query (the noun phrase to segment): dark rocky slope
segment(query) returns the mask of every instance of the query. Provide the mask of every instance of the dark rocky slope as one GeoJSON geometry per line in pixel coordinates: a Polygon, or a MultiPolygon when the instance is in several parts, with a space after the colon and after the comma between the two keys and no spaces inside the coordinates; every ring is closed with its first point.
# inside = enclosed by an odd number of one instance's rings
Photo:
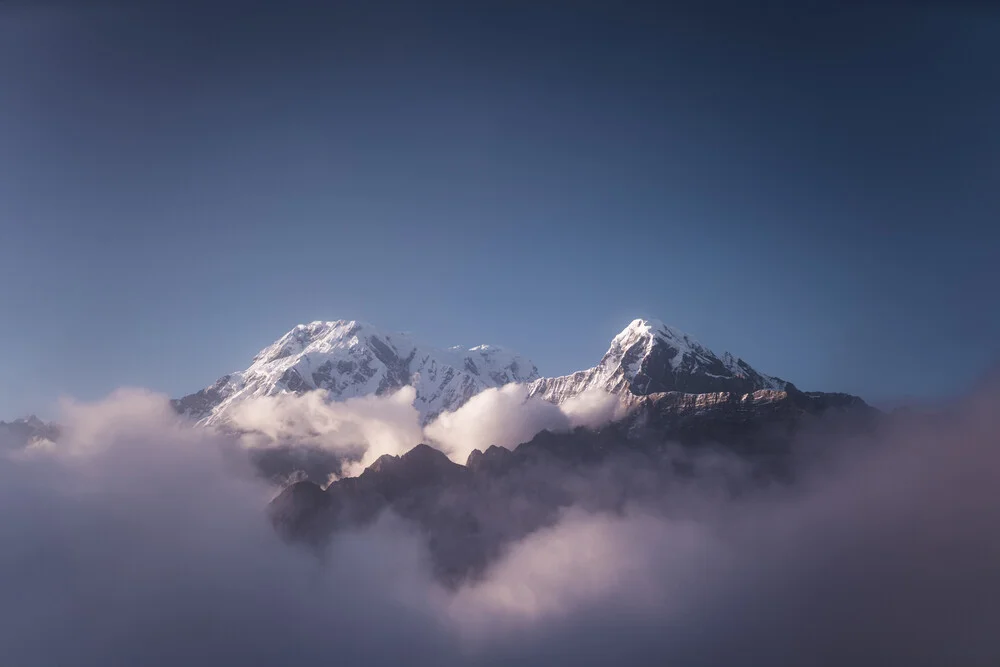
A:
{"type": "Polygon", "coordinates": [[[749,486],[789,481],[795,442],[820,434],[860,432],[875,426],[877,413],[857,397],[835,394],[807,394],[795,391],[759,391],[746,395],[662,393],[640,397],[628,419],[598,430],[579,429],[566,433],[543,432],[512,450],[493,446],[484,451],[474,450],[463,467],[429,445],[419,445],[402,456],[382,456],[358,477],[337,480],[325,490],[308,480],[288,486],[270,505],[272,522],[286,538],[320,547],[337,531],[371,524],[383,511],[391,511],[418,527],[424,536],[438,577],[451,584],[479,574],[513,542],[556,521],[561,510],[576,505],[591,511],[621,511],[627,504],[658,503],[667,488],[697,474],[700,453],[728,451],[744,465],[729,478],[715,480],[735,494],[749,486]]]}

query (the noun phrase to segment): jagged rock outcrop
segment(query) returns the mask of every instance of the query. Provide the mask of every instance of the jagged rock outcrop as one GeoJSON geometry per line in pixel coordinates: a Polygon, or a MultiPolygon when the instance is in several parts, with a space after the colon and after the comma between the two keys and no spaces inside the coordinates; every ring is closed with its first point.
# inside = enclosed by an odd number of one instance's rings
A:
{"type": "Polygon", "coordinates": [[[663,489],[694,473],[699,455],[708,448],[730,452],[745,464],[745,470],[727,483],[732,491],[750,485],[788,481],[793,442],[809,435],[811,426],[833,422],[854,433],[871,427],[875,412],[856,397],[833,394],[806,394],[795,391],[762,390],[744,395],[722,392],[711,394],[658,393],[637,397],[630,417],[600,429],[579,428],[563,433],[544,431],[511,450],[495,446],[471,452],[464,466],[450,461],[445,454],[423,443],[401,456],[382,456],[357,477],[337,480],[324,491],[317,486],[292,485],[272,503],[272,520],[287,537],[320,545],[335,530],[367,524],[387,510],[417,525],[426,538],[437,576],[449,584],[479,575],[510,544],[543,527],[554,524],[562,508],[577,504],[599,511],[617,511],[629,504],[661,497],[663,489]]]}

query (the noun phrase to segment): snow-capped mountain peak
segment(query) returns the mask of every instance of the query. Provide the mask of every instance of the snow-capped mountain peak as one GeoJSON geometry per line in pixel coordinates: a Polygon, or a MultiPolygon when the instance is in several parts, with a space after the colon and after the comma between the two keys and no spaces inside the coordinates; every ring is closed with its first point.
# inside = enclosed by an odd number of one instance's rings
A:
{"type": "Polygon", "coordinates": [[[507,348],[491,345],[437,349],[415,342],[408,333],[385,333],[369,323],[354,320],[316,321],[296,326],[255,356],[248,369],[225,376],[212,386],[174,402],[179,411],[207,423],[225,423],[228,409],[246,399],[288,393],[299,394],[318,389],[326,391],[332,401],[367,395],[384,395],[409,385],[415,389],[414,405],[425,424],[444,411],[453,411],[481,391],[511,383],[528,383],[529,394],[559,403],[593,388],[610,392],[628,402],[634,397],[664,392],[701,393],[731,392],[740,395],[763,389],[780,391],[789,387],[785,380],[760,373],[742,360],[726,352],[719,356],[684,332],[655,319],[635,319],[611,340],[610,347],[595,367],[562,377],[540,378],[533,363],[507,348]]]}
{"type": "Polygon", "coordinates": [[[702,360],[707,358],[712,353],[686,334],[657,320],[643,319],[635,319],[626,328],[613,339],[607,355],[617,359],[625,350],[636,350],[629,361],[629,367],[625,370],[630,379],[639,370],[638,362],[653,352],[656,345],[667,345],[676,353],[667,360],[675,371],[688,359],[702,360]],[[636,356],[639,351],[643,352],[641,357],[636,356]]]}
{"type": "Polygon", "coordinates": [[[728,353],[719,356],[687,334],[657,320],[635,319],[612,340],[610,347],[596,367],[561,377],[540,379],[532,383],[530,393],[555,402],[560,402],[591,389],[599,389],[620,395],[643,395],[671,391],[690,393],[730,392],[741,394],[763,389],[782,390],[788,385],[783,380],[760,373],[741,360],[728,353]]]}
{"type": "Polygon", "coordinates": [[[406,333],[384,333],[370,324],[353,320],[336,320],[300,324],[260,352],[246,370],[223,377],[215,385],[175,402],[177,409],[207,423],[224,422],[227,408],[247,398],[288,393],[302,393],[316,389],[326,390],[332,399],[339,400],[370,394],[384,395],[405,386],[413,386],[416,391],[415,407],[426,422],[444,410],[453,410],[484,389],[514,382],[530,382],[538,377],[538,370],[531,361],[512,351],[498,346],[482,345],[466,349],[459,347],[442,350],[418,344],[406,333]]]}

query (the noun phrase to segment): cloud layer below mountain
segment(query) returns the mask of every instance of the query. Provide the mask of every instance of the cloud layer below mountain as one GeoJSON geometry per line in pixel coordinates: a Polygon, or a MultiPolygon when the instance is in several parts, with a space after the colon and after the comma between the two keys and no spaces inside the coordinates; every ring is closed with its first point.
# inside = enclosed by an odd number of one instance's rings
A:
{"type": "MultiPolygon", "coordinates": [[[[820,465],[804,466],[797,485],[730,499],[680,480],[663,488],[658,502],[612,514],[570,508],[557,524],[519,541],[480,580],[446,590],[431,577],[422,538],[406,523],[387,515],[368,530],[339,536],[321,557],[280,542],[262,513],[272,489],[254,473],[238,440],[192,426],[173,414],[165,397],[127,389],[94,404],[68,403],[63,408],[64,435],[58,445],[0,461],[0,640],[7,664],[29,667],[58,664],[267,665],[335,659],[350,664],[550,664],[995,665],[1000,657],[1000,572],[995,565],[1000,554],[1000,402],[996,393],[973,396],[943,414],[891,425],[870,441],[842,444],[820,465]]],[[[479,437],[481,443],[496,437],[488,421],[479,437]]],[[[495,410],[512,397],[497,393],[495,410]]],[[[455,429],[473,429],[472,417],[455,429]]]]}
{"type": "Polygon", "coordinates": [[[559,405],[529,395],[526,385],[510,384],[503,387],[484,390],[453,412],[444,412],[424,428],[420,427],[420,415],[414,407],[415,390],[408,386],[386,396],[363,396],[340,402],[328,400],[325,391],[251,398],[235,404],[227,413],[232,426],[242,432],[241,440],[246,446],[260,450],[274,450],[294,459],[296,453],[312,452],[314,461],[325,453],[344,463],[342,475],[355,476],[382,454],[400,455],[422,441],[433,444],[463,465],[474,448],[484,450],[491,445],[513,448],[543,430],[565,431],[578,426],[596,427],[610,422],[620,404],[611,394],[597,390],[586,392],[559,405]]]}
{"type": "Polygon", "coordinates": [[[560,406],[536,397],[529,397],[527,386],[510,384],[503,387],[487,389],[475,396],[455,411],[444,413],[426,427],[425,433],[429,441],[436,444],[456,462],[464,464],[473,449],[484,450],[493,444],[511,449],[543,430],[566,431],[578,426],[596,427],[610,422],[619,403],[611,394],[595,390],[570,399],[560,406]]]}

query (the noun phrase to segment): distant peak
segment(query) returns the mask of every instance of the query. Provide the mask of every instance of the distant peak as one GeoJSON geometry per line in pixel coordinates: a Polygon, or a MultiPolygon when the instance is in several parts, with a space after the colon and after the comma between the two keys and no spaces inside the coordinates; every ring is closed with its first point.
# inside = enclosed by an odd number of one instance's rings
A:
{"type": "Polygon", "coordinates": [[[345,330],[343,331],[366,329],[370,330],[375,328],[371,324],[357,320],[346,320],[342,319],[329,321],[321,320],[317,320],[307,323],[299,324],[288,334],[293,334],[296,332],[309,332],[313,333],[337,330],[345,330]]]}
{"type": "Polygon", "coordinates": [[[400,459],[405,462],[416,461],[434,461],[451,463],[447,456],[442,451],[424,443],[419,443],[401,456],[400,459]]]}
{"type": "Polygon", "coordinates": [[[665,326],[660,320],[655,319],[637,318],[632,321],[626,328],[625,331],[653,330],[661,328],[665,326]]]}
{"type": "Polygon", "coordinates": [[[471,348],[467,351],[483,354],[484,355],[494,353],[506,353],[511,352],[506,348],[501,346],[489,344],[483,344],[471,348]]]}
{"type": "Polygon", "coordinates": [[[620,342],[641,337],[649,337],[671,341],[684,341],[690,344],[698,344],[692,337],[674,327],[667,325],[658,319],[644,318],[637,318],[631,322],[615,337],[615,341],[620,342]]]}
{"type": "MultiPolygon", "coordinates": [[[[47,427],[48,424],[33,414],[20,417],[14,419],[9,423],[12,425],[22,425],[39,429],[47,427]]],[[[0,424],[6,423],[1,421],[0,420],[0,424]]]]}
{"type": "Polygon", "coordinates": [[[354,320],[341,320],[329,321],[317,320],[309,323],[299,324],[285,334],[274,343],[261,351],[254,359],[254,363],[269,363],[287,358],[302,352],[307,348],[321,341],[331,341],[346,340],[356,335],[364,329],[371,331],[371,325],[354,320]]]}

